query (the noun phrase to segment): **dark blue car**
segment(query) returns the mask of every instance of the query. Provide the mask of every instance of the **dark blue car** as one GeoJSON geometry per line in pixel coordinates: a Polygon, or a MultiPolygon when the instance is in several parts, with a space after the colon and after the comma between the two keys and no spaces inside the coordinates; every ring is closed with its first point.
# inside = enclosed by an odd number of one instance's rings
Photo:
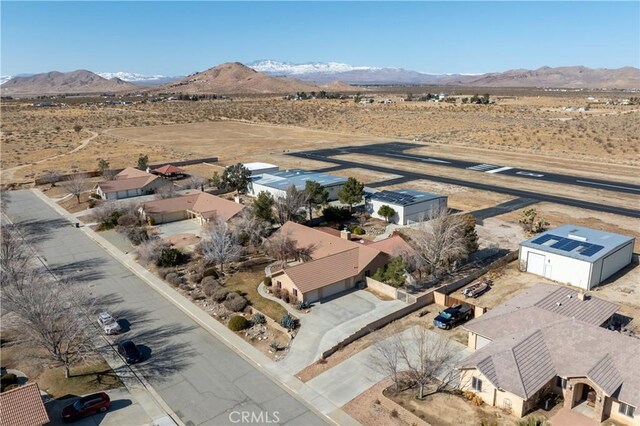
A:
{"type": "Polygon", "coordinates": [[[134,364],[139,362],[143,359],[140,351],[136,345],[130,340],[122,340],[117,344],[118,351],[122,356],[128,364],[134,364]]]}

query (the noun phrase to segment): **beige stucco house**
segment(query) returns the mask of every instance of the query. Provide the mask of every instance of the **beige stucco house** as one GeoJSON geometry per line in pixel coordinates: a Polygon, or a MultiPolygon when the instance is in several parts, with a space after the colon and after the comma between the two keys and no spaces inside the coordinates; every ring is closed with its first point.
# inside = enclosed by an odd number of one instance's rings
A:
{"type": "Polygon", "coordinates": [[[158,224],[189,219],[193,219],[202,225],[208,222],[214,217],[218,217],[225,221],[227,221],[238,214],[243,209],[242,205],[226,199],[200,191],[193,191],[189,193],[175,197],[147,202],[142,204],[139,209],[140,214],[145,221],[151,220],[154,224],[158,224]]]}
{"type": "Polygon", "coordinates": [[[344,232],[339,236],[292,222],[287,222],[276,233],[286,233],[295,242],[298,248],[313,246],[311,260],[285,267],[272,273],[272,285],[276,288],[287,290],[295,300],[313,302],[336,294],[355,287],[367,276],[373,275],[375,270],[385,265],[389,259],[389,255],[383,251],[356,241],[352,241],[350,233],[344,232]]]}
{"type": "Polygon", "coordinates": [[[640,403],[640,340],[605,328],[618,306],[612,303],[574,291],[568,288],[544,284],[539,284],[465,325],[469,333],[469,346],[476,351],[457,365],[461,372],[460,388],[476,393],[488,404],[501,408],[520,418],[535,407],[550,392],[564,397],[564,407],[572,409],[578,406],[598,423],[608,419],[631,425],[640,425],[640,417],[635,412],[640,403]]]}
{"type": "Polygon", "coordinates": [[[126,168],[115,176],[113,180],[102,182],[96,185],[94,189],[96,194],[105,200],[114,200],[152,194],[165,185],[171,185],[171,183],[155,175],[133,168],[126,168]]]}

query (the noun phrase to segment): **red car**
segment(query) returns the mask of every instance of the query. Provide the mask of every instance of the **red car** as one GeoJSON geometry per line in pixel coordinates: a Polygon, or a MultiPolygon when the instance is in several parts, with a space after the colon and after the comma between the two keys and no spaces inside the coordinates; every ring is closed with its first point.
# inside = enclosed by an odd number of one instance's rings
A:
{"type": "Polygon", "coordinates": [[[81,398],[72,404],[65,407],[62,411],[62,419],[66,422],[76,420],[86,416],[100,412],[104,412],[110,407],[111,403],[109,396],[104,391],[99,393],[92,394],[81,398]]]}

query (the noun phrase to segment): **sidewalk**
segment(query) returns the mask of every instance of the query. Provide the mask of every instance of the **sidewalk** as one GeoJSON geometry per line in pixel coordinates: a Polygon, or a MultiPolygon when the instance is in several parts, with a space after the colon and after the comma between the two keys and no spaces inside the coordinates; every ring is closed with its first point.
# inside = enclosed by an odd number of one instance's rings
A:
{"type": "MultiPolygon", "coordinates": [[[[97,233],[88,227],[83,226],[79,229],[93,240],[118,261],[142,279],[152,288],[172,303],[208,332],[221,341],[241,357],[259,368],[267,374],[278,384],[293,396],[303,400],[312,409],[337,424],[346,426],[359,424],[329,400],[287,372],[283,371],[277,364],[205,312],[175,290],[166,283],[119,250],[97,233]]],[[[75,223],[76,218],[36,189],[31,189],[35,194],[70,222],[75,223]]],[[[147,388],[153,393],[151,386],[147,388]]]]}

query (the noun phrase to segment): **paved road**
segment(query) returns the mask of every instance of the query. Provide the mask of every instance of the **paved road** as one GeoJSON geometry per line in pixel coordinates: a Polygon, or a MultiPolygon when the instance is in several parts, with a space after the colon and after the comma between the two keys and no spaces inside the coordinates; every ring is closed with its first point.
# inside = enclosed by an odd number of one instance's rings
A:
{"type": "MultiPolygon", "coordinates": [[[[286,153],[288,155],[296,157],[322,161],[337,164],[317,171],[326,172],[350,168],[362,168],[380,173],[400,175],[403,177],[384,182],[384,185],[391,184],[399,184],[422,179],[500,193],[522,198],[548,202],[621,215],[631,217],[640,218],[640,210],[590,202],[571,198],[549,195],[542,193],[492,185],[467,180],[444,177],[415,171],[409,171],[376,165],[369,162],[355,162],[329,156],[329,154],[336,155],[334,151],[344,154],[348,148],[343,149],[286,153]]],[[[373,187],[382,185],[383,183],[367,185],[373,187]]]]}
{"type": "Polygon", "coordinates": [[[542,181],[579,186],[640,195],[640,185],[575,176],[519,168],[495,164],[474,162],[447,158],[419,155],[420,154],[405,153],[404,151],[415,148],[423,147],[423,145],[399,142],[377,144],[312,151],[315,155],[329,156],[342,155],[350,153],[371,155],[385,158],[409,161],[419,163],[423,166],[429,164],[469,170],[484,173],[504,175],[537,181],[542,181]]]}
{"type": "Polygon", "coordinates": [[[74,228],[45,203],[30,191],[12,191],[8,214],[14,222],[24,225],[27,235],[53,271],[87,285],[103,306],[131,323],[130,330],[124,335],[140,345],[147,358],[138,368],[186,425],[215,425],[238,424],[233,421],[245,411],[274,419],[274,412],[278,412],[279,424],[294,425],[320,425],[326,422],[256,367],[246,361],[195,323],[184,313],[153,290],[139,278],[109,255],[82,232],[74,228]]]}

